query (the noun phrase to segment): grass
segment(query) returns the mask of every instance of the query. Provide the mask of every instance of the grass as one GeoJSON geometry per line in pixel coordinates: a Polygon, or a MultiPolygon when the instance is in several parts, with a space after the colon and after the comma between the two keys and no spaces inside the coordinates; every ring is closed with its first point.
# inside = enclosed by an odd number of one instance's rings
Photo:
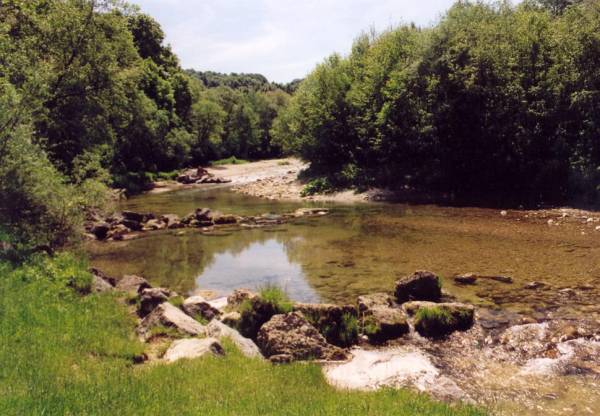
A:
{"type": "Polygon", "coordinates": [[[421,307],[415,314],[414,325],[418,332],[425,335],[435,337],[444,335],[454,329],[458,323],[456,317],[448,310],[444,308],[436,306],[430,307],[421,307]]]}
{"type": "Polygon", "coordinates": [[[242,159],[238,159],[234,156],[231,157],[214,161],[210,163],[212,166],[233,165],[244,164],[249,163],[249,161],[242,159]]]}
{"type": "Polygon", "coordinates": [[[279,312],[276,313],[290,313],[293,309],[293,303],[283,289],[275,285],[266,285],[259,290],[259,295],[264,301],[273,305],[275,310],[279,312]]]}
{"type": "Polygon", "coordinates": [[[454,323],[455,319],[449,311],[445,309],[435,306],[430,307],[423,307],[419,308],[415,315],[415,322],[434,321],[446,325],[450,325],[454,323]]]}
{"type": "Polygon", "coordinates": [[[134,320],[112,294],[82,296],[66,285],[71,278],[86,278],[80,262],[62,255],[55,261],[39,259],[15,271],[5,264],[0,264],[0,382],[0,412],[3,416],[22,415],[139,415],[156,414],[167,415],[378,415],[473,416],[485,413],[469,407],[445,405],[406,390],[385,390],[374,393],[361,393],[336,390],[326,384],[318,366],[309,364],[274,366],[265,361],[247,359],[225,342],[227,356],[223,358],[207,358],[168,365],[133,365],[134,358],[145,348],[134,336],[134,320]]]}

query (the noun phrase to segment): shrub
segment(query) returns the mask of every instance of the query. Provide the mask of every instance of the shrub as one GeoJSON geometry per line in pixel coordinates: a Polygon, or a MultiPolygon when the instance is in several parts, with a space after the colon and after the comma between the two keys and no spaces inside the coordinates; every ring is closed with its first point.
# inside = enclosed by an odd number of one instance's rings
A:
{"type": "Polygon", "coordinates": [[[301,196],[304,197],[317,194],[321,194],[333,191],[333,187],[327,178],[320,178],[314,179],[305,185],[301,193],[301,196]]]}

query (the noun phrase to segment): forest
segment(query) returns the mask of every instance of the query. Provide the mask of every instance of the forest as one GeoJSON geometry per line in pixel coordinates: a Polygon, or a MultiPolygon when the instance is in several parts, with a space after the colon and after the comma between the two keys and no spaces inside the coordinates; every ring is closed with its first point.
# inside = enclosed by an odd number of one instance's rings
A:
{"type": "Polygon", "coordinates": [[[395,189],[405,189],[445,197],[446,201],[458,203],[534,206],[567,203],[592,204],[600,202],[600,5],[599,1],[525,1],[516,6],[507,3],[457,2],[434,27],[426,28],[403,25],[381,33],[365,33],[357,38],[349,56],[332,55],[317,67],[300,86],[287,108],[275,122],[276,135],[287,151],[297,153],[311,162],[312,175],[321,178],[315,182],[315,189],[380,186],[395,189]]]}

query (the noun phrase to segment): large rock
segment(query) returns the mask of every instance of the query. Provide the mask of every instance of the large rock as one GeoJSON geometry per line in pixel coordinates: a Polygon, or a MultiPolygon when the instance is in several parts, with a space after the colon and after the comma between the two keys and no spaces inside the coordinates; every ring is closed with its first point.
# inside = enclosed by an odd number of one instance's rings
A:
{"type": "Polygon", "coordinates": [[[144,226],[143,227],[143,223],[133,220],[128,219],[124,219],[119,223],[122,225],[133,231],[142,231],[144,226]]]}
{"type": "Polygon", "coordinates": [[[409,332],[409,326],[405,314],[401,309],[382,306],[376,306],[369,309],[363,318],[365,331],[371,342],[378,343],[384,342],[392,339],[396,339],[401,337],[409,332]]]}
{"type": "Polygon", "coordinates": [[[273,316],[281,313],[277,306],[265,300],[259,296],[249,299],[247,306],[240,311],[241,315],[239,326],[240,331],[244,336],[255,340],[258,332],[262,325],[269,321],[273,316]]]}
{"type": "Polygon", "coordinates": [[[144,317],[151,313],[153,310],[161,304],[169,300],[171,293],[168,289],[160,288],[148,288],[141,291],[140,299],[139,316],[144,317]]]}
{"type": "Polygon", "coordinates": [[[470,329],[474,322],[474,306],[460,303],[438,303],[419,301],[411,302],[405,303],[403,307],[407,314],[412,317],[415,329],[422,336],[435,338],[444,336],[456,331],[462,331],[470,329]]]}
{"type": "Polygon", "coordinates": [[[142,320],[138,326],[137,331],[141,338],[145,340],[151,339],[154,328],[161,327],[166,327],[175,331],[184,336],[196,336],[205,334],[205,327],[176,307],[167,302],[161,304],[142,320]]]}
{"type": "Polygon", "coordinates": [[[197,221],[204,222],[208,222],[212,223],[213,221],[213,215],[212,211],[208,208],[198,208],[195,212],[195,218],[197,221]]]}
{"type": "Polygon", "coordinates": [[[257,343],[265,356],[269,357],[282,355],[291,357],[294,360],[307,360],[311,359],[330,360],[343,360],[347,359],[347,355],[345,351],[337,347],[327,343],[325,339],[314,326],[313,326],[298,312],[294,312],[283,315],[276,315],[268,322],[262,326],[258,334],[257,343]]]}
{"type": "Polygon", "coordinates": [[[94,293],[100,293],[110,291],[114,289],[114,288],[108,280],[103,277],[103,274],[99,274],[92,272],[92,280],[91,291],[94,293]]]}
{"type": "Polygon", "coordinates": [[[217,320],[214,320],[206,326],[206,332],[207,336],[219,339],[228,337],[244,356],[251,358],[262,357],[259,349],[255,343],[251,339],[243,337],[240,333],[221,322],[217,320]]]}
{"type": "Polygon", "coordinates": [[[125,236],[131,232],[129,228],[122,224],[116,224],[109,232],[107,236],[107,238],[111,238],[116,241],[120,241],[124,239],[125,236]]]}
{"type": "Polygon", "coordinates": [[[98,268],[92,267],[88,271],[93,275],[97,276],[106,282],[113,287],[117,285],[117,279],[113,277],[108,275],[98,268]]]}
{"type": "Polygon", "coordinates": [[[213,338],[205,338],[203,339],[193,338],[191,339],[183,339],[174,341],[164,355],[163,360],[169,363],[171,363],[181,359],[193,359],[208,355],[224,355],[225,353],[221,345],[217,339],[213,338]]]}
{"type": "Polygon", "coordinates": [[[232,328],[238,329],[240,326],[241,319],[241,315],[238,311],[234,311],[232,312],[226,313],[222,315],[220,319],[222,323],[232,328]]]}
{"type": "Polygon", "coordinates": [[[193,296],[186,299],[185,300],[181,308],[189,315],[195,318],[201,318],[210,321],[215,318],[217,318],[222,314],[219,310],[215,308],[201,296],[193,296]]]}
{"type": "Polygon", "coordinates": [[[376,294],[363,295],[358,297],[357,300],[359,311],[361,313],[365,313],[374,308],[381,307],[391,307],[395,306],[395,302],[393,298],[389,294],[385,293],[374,293],[376,294]]]}
{"type": "Polygon", "coordinates": [[[293,310],[301,313],[312,325],[316,327],[329,343],[342,347],[348,347],[358,342],[358,315],[356,307],[347,305],[342,306],[331,304],[315,304],[299,303],[295,305],[293,310]]]}
{"type": "Polygon", "coordinates": [[[126,275],[116,284],[116,289],[120,291],[126,292],[132,295],[139,294],[145,289],[152,288],[148,281],[144,278],[136,275],[126,275]]]}
{"type": "Polygon", "coordinates": [[[171,229],[176,229],[183,228],[184,226],[179,216],[174,214],[165,214],[160,217],[161,220],[165,223],[166,223],[168,228],[171,229]]]}
{"type": "Polygon", "coordinates": [[[439,278],[433,273],[426,271],[418,271],[411,276],[404,277],[396,282],[395,294],[397,302],[401,304],[410,301],[415,300],[432,301],[434,302],[439,301],[442,295],[441,288],[441,284],[439,278]]]}

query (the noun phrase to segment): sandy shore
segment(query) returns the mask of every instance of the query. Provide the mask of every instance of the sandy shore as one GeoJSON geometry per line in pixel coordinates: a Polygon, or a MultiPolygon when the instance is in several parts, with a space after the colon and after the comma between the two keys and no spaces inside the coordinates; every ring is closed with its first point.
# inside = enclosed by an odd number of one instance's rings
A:
{"type": "Polygon", "coordinates": [[[382,197],[383,192],[374,190],[363,193],[356,193],[351,190],[320,195],[302,197],[301,193],[305,185],[298,177],[299,173],[309,165],[296,158],[285,158],[252,162],[243,164],[208,167],[207,171],[213,175],[230,181],[229,183],[220,185],[212,185],[200,184],[186,185],[171,181],[155,182],[155,188],[149,193],[161,193],[179,189],[210,186],[215,187],[230,187],[236,192],[248,195],[274,200],[294,200],[342,202],[351,203],[377,200],[382,197]]]}

